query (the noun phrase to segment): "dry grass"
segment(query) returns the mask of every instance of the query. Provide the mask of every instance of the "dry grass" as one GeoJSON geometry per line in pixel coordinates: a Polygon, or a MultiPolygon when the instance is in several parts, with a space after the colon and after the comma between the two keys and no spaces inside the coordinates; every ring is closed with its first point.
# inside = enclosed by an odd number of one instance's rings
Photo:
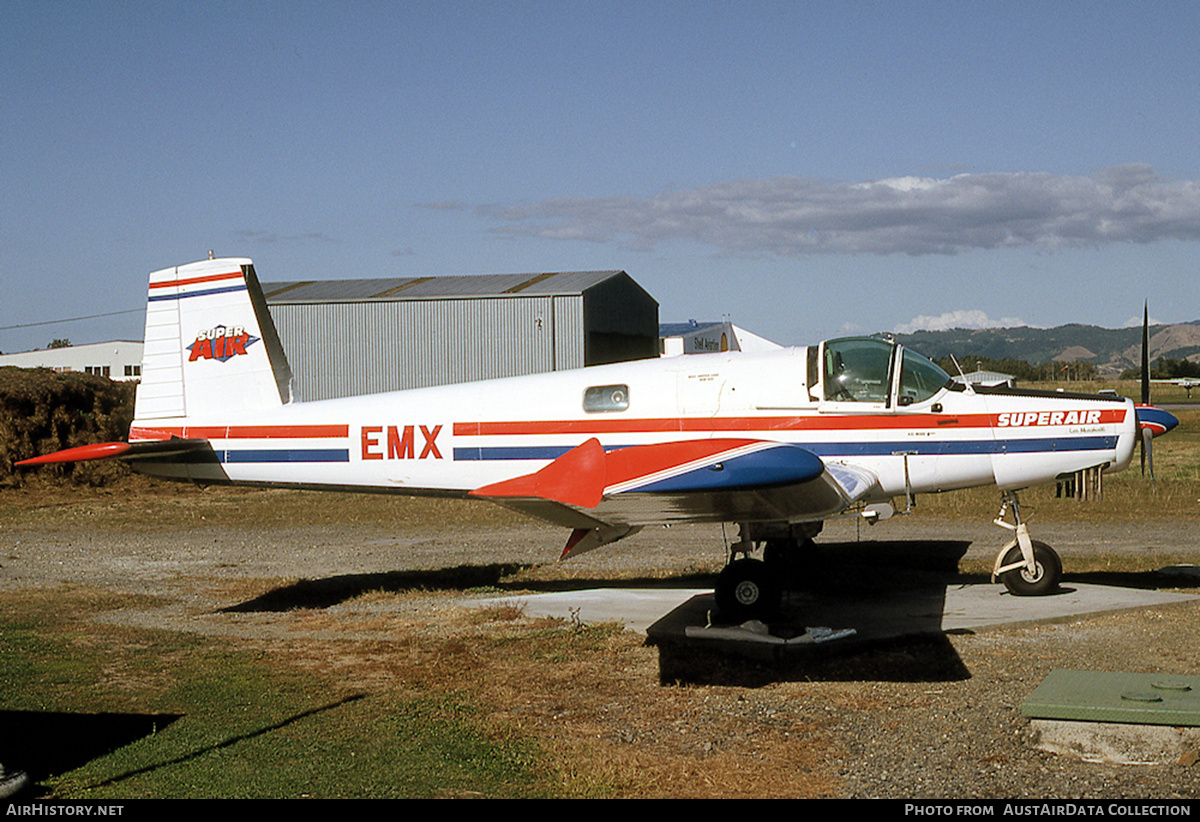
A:
{"type": "Polygon", "coordinates": [[[837,758],[838,746],[825,730],[821,714],[781,693],[778,713],[769,717],[737,687],[662,687],[658,679],[658,651],[618,625],[587,625],[525,617],[517,607],[498,607],[476,611],[442,612],[438,626],[396,615],[377,617],[369,622],[391,638],[352,642],[312,640],[313,630],[361,631],[363,625],[346,614],[299,612],[284,617],[296,627],[295,639],[263,643],[264,657],[277,666],[322,673],[347,692],[465,695],[483,711],[483,724],[491,740],[532,740],[557,794],[566,797],[721,798],[837,796],[839,781],[828,765],[837,758]]]}

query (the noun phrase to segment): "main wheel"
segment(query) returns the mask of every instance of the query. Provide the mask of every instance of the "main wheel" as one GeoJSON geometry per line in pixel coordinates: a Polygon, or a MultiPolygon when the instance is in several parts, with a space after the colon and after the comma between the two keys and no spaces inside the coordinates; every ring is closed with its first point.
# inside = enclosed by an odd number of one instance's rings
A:
{"type": "MultiPolygon", "coordinates": [[[[1025,566],[1001,574],[1000,578],[1010,593],[1016,596],[1037,596],[1047,594],[1057,589],[1062,575],[1062,563],[1056,552],[1045,543],[1034,540],[1032,546],[1036,568],[1032,574],[1025,566]]],[[[1024,561],[1019,544],[1014,546],[1005,554],[1002,564],[1007,565],[1024,561]]]]}
{"type": "Polygon", "coordinates": [[[730,563],[721,572],[716,583],[715,596],[719,611],[726,618],[740,622],[770,616],[778,610],[782,596],[782,590],[775,576],[764,562],[751,559],[742,559],[730,563]]]}

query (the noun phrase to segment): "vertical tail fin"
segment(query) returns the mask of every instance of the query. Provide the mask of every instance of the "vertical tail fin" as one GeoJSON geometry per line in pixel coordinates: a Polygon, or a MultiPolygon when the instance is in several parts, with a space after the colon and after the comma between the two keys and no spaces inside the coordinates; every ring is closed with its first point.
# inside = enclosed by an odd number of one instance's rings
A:
{"type": "Polygon", "coordinates": [[[158,271],[150,274],[142,373],[135,406],[135,424],[165,425],[168,420],[228,420],[244,413],[275,408],[291,401],[291,373],[250,259],[243,258],[211,259],[158,271]]]}

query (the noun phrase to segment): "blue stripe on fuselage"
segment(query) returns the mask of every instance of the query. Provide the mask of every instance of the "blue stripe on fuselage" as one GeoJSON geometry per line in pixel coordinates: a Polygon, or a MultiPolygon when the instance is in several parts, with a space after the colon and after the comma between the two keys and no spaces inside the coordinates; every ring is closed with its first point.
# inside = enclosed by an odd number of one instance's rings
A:
{"type": "Polygon", "coordinates": [[[222,463],[295,463],[318,462],[349,462],[349,449],[253,449],[241,450],[219,449],[215,452],[222,463]]]}

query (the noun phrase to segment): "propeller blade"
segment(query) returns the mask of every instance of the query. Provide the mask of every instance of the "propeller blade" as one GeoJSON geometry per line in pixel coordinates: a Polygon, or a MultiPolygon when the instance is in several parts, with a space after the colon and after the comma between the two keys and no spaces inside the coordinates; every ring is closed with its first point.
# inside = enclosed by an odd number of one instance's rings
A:
{"type": "Polygon", "coordinates": [[[1150,404],[1150,378],[1148,344],[1148,301],[1145,302],[1144,309],[1144,314],[1142,334],[1141,361],[1141,400],[1142,404],[1146,405],[1150,404]]]}
{"type": "Polygon", "coordinates": [[[1141,430],[1142,450],[1142,472],[1144,476],[1148,466],[1149,474],[1152,481],[1154,480],[1153,455],[1152,456],[1153,444],[1153,433],[1147,428],[1143,427],[1141,430]]]}

